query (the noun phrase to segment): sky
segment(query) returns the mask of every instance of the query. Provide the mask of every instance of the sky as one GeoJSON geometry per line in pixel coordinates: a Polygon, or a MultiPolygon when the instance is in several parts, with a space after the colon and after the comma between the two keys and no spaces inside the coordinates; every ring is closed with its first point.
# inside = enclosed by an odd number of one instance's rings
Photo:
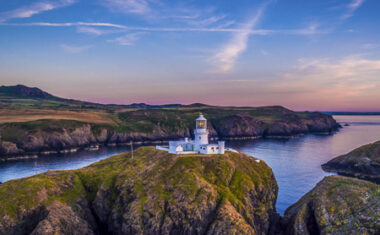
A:
{"type": "Polygon", "coordinates": [[[126,104],[140,102],[155,104],[177,103],[188,104],[197,102],[216,105],[252,106],[281,105],[294,110],[347,111],[380,111],[380,0],[324,0],[312,1],[290,0],[169,0],[0,0],[0,85],[22,84],[39,88],[61,97],[104,103],[126,104]]]}

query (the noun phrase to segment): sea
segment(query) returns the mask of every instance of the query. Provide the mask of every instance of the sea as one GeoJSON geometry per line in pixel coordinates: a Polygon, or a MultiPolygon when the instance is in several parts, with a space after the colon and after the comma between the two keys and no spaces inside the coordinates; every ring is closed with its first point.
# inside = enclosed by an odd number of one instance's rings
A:
{"type": "MultiPolygon", "coordinates": [[[[265,161],[273,170],[279,186],[279,192],[276,205],[277,211],[282,215],[287,208],[298,200],[309,191],[321,180],[325,177],[332,174],[324,172],[321,168],[321,164],[325,163],[335,157],[346,153],[362,145],[371,143],[380,140],[380,116],[367,116],[343,115],[334,117],[343,127],[334,134],[326,135],[310,134],[291,138],[275,139],[233,140],[226,141],[226,146],[231,147],[239,151],[256,157],[265,161]]],[[[4,182],[15,179],[30,176],[51,170],[64,170],[81,168],[95,162],[109,157],[122,152],[130,151],[130,147],[115,147],[111,148],[102,148],[96,152],[86,151],[81,151],[76,153],[51,155],[34,159],[29,159],[0,163],[0,182],[4,182]]]]}

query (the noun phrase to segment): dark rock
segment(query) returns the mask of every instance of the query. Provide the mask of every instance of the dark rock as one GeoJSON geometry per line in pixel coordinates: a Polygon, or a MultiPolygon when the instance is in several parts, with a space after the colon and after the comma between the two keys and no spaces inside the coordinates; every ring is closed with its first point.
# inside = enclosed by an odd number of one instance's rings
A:
{"type": "Polygon", "coordinates": [[[347,154],[337,157],[322,165],[322,168],[326,171],[333,172],[337,172],[338,174],[355,177],[372,181],[376,183],[380,183],[380,141],[370,144],[362,146],[352,151],[347,154]]]}
{"type": "Polygon", "coordinates": [[[216,131],[219,137],[223,138],[224,137],[243,137],[262,136],[264,132],[265,123],[259,120],[247,115],[232,115],[224,118],[220,120],[214,121],[212,124],[216,131]]]}

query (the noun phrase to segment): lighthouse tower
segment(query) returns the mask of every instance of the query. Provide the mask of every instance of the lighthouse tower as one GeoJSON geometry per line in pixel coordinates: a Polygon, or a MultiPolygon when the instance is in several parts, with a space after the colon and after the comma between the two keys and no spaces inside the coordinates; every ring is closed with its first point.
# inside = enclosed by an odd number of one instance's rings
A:
{"type": "Polygon", "coordinates": [[[200,149],[200,145],[206,145],[209,143],[208,140],[208,135],[209,133],[207,129],[207,121],[202,114],[196,119],[196,128],[194,132],[194,137],[195,135],[194,142],[194,150],[199,151],[200,149]]]}

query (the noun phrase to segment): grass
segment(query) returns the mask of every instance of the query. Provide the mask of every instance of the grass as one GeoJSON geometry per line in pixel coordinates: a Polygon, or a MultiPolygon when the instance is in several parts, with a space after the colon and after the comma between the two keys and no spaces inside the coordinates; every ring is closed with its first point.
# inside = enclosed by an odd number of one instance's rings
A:
{"type": "Polygon", "coordinates": [[[105,124],[110,124],[114,123],[114,121],[109,113],[100,110],[98,111],[91,110],[85,111],[67,110],[45,109],[0,109],[0,124],[5,123],[23,122],[27,122],[45,119],[58,120],[72,120],[76,121],[85,122],[105,124]]]}
{"type": "MultiPolygon", "coordinates": [[[[39,205],[48,205],[56,201],[69,205],[74,205],[80,200],[84,198],[91,202],[99,195],[99,191],[107,192],[105,199],[109,208],[113,208],[118,197],[124,192],[124,201],[128,203],[136,203],[138,210],[134,216],[142,216],[149,202],[148,208],[162,208],[163,202],[176,204],[179,199],[187,200],[187,205],[195,210],[206,201],[217,201],[228,202],[235,207],[238,212],[248,215],[248,195],[251,190],[265,190],[274,194],[273,187],[277,187],[275,183],[271,169],[264,163],[255,163],[254,158],[239,154],[229,152],[223,155],[194,156],[190,155],[179,156],[156,150],[152,147],[143,147],[136,150],[133,159],[129,153],[120,154],[98,162],[78,170],[49,172],[31,177],[7,182],[0,186],[0,223],[7,215],[17,221],[21,212],[25,209],[27,211],[39,205]]],[[[258,212],[265,211],[262,204],[258,203],[258,212]]],[[[264,206],[273,207],[272,201],[264,206]]]]}
{"type": "MultiPolygon", "coordinates": [[[[298,113],[279,106],[255,107],[228,107],[206,106],[185,106],[174,108],[157,108],[143,109],[127,108],[123,106],[90,104],[78,101],[70,101],[58,99],[54,100],[18,99],[6,99],[2,98],[0,102],[2,106],[0,110],[0,134],[3,140],[11,142],[24,137],[30,132],[38,132],[46,130],[46,125],[48,125],[53,129],[63,128],[70,129],[78,127],[77,123],[87,124],[91,124],[94,130],[96,136],[100,134],[101,128],[106,127],[109,131],[119,133],[138,133],[150,135],[177,136],[189,135],[194,128],[194,121],[201,112],[208,120],[209,125],[215,128],[226,126],[225,119],[233,114],[257,119],[263,122],[263,128],[267,128],[275,121],[284,121],[290,123],[299,123],[300,119],[305,123],[312,122],[310,118],[314,114],[309,112],[298,113]],[[11,102],[7,105],[3,105],[5,101],[11,102]],[[65,122],[65,126],[60,124],[65,122]]],[[[241,130],[248,129],[245,123],[239,123],[241,130]]]]}

